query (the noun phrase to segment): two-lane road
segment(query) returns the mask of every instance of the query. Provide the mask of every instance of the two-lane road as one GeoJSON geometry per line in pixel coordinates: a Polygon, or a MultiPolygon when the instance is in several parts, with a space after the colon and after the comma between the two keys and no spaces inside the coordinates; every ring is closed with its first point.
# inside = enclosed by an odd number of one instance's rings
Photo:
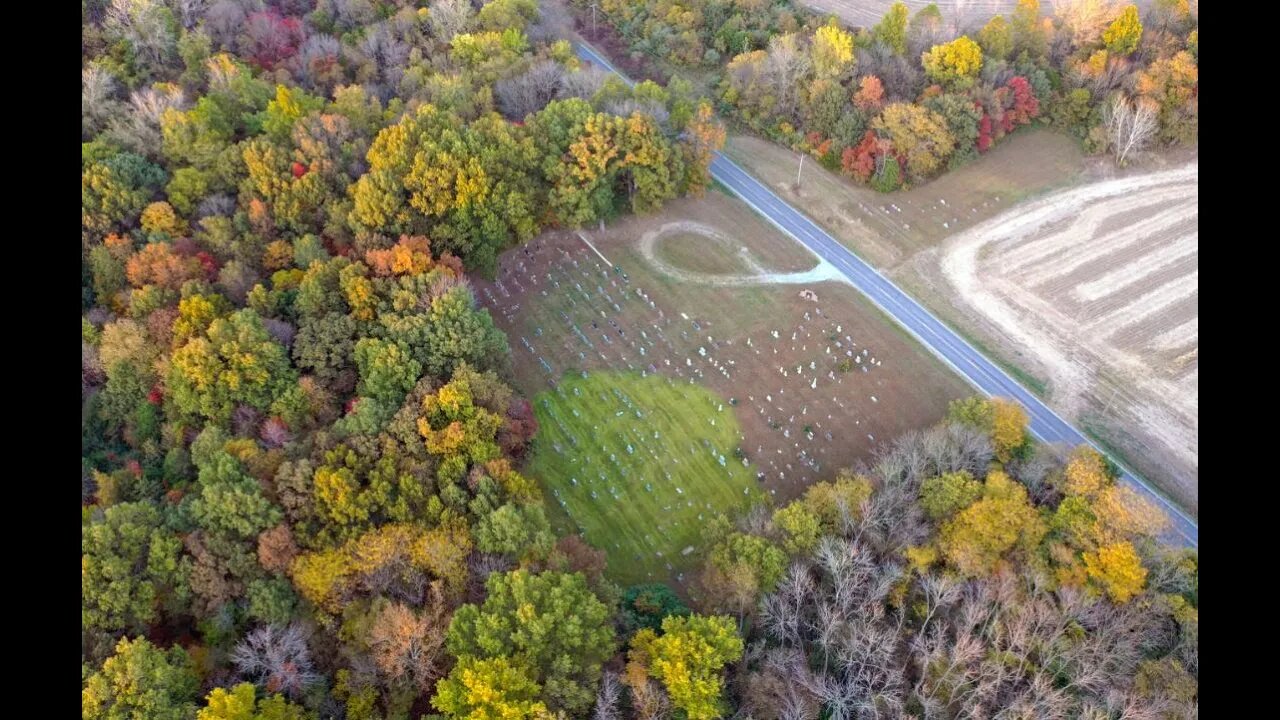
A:
{"type": "MultiPolygon", "coordinates": [[[[970,383],[986,395],[1013,398],[1025,408],[1029,416],[1029,431],[1040,441],[1071,446],[1090,444],[1102,452],[1095,444],[893,283],[728,158],[716,152],[710,168],[712,176],[783,232],[841,271],[850,283],[970,383]]],[[[1198,546],[1198,525],[1194,519],[1117,461],[1122,469],[1122,481],[1164,509],[1171,520],[1168,539],[1193,547],[1198,546]]],[[[633,84],[591,48],[578,44],[578,56],[617,74],[633,84]]]]}

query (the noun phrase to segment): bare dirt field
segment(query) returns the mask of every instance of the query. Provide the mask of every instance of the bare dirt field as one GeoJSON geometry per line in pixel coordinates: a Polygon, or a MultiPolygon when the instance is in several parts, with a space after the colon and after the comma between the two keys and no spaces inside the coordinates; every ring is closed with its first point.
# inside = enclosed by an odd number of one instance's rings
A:
{"type": "Polygon", "coordinates": [[[476,281],[477,295],[510,337],[516,385],[527,397],[554,386],[567,372],[602,369],[656,374],[704,385],[729,401],[742,428],[741,448],[766,490],[780,501],[796,496],[809,484],[865,457],[880,441],[939,420],[950,400],[971,394],[971,389],[843,282],[822,281],[816,258],[736,200],[712,191],[704,199],[671,202],[661,214],[626,218],[605,229],[584,232],[595,251],[574,231],[553,231],[501,257],[496,281],[476,281]],[[645,236],[660,249],[663,238],[703,234],[708,245],[735,243],[750,272],[764,273],[751,283],[741,270],[723,275],[676,267],[669,252],[658,265],[641,245],[645,236]]]}
{"type": "Polygon", "coordinates": [[[726,152],[900,285],[1064,415],[1174,497],[1194,515],[1198,504],[1196,315],[1195,181],[1158,183],[1133,198],[1099,196],[1098,206],[1071,199],[1070,188],[1102,187],[1108,182],[1178,168],[1194,160],[1194,150],[1146,157],[1142,166],[1119,172],[1107,158],[1085,158],[1074,141],[1062,135],[1039,129],[1019,132],[976,161],[911,190],[884,196],[806,161],[799,191],[794,188],[798,157],[786,149],[750,136],[732,136],[726,152]],[[958,237],[989,239],[975,257],[974,272],[985,290],[1013,307],[1003,319],[1035,320],[1023,334],[1014,333],[984,315],[999,304],[966,302],[942,272],[943,245],[958,237]],[[1063,209],[1002,255],[1012,240],[991,233],[995,227],[1015,219],[1057,190],[1063,209]]]}
{"type": "MultiPolygon", "coordinates": [[[[1142,459],[1161,458],[1167,489],[1194,513],[1197,504],[1198,432],[1198,164],[1192,163],[1179,168],[1091,184],[1043,197],[953,236],[934,254],[950,296],[960,301],[966,314],[1012,343],[1030,350],[1028,361],[1048,378],[1053,405],[1092,429],[1109,431],[1123,452],[1141,466],[1142,459]]],[[[931,262],[918,263],[927,273],[931,262]]]]}

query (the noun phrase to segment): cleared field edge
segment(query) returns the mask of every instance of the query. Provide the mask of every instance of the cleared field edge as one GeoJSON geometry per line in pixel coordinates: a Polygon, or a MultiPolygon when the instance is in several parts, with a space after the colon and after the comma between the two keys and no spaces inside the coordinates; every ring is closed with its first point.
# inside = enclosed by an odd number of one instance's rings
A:
{"type": "MultiPolygon", "coordinates": [[[[908,190],[880,193],[858,185],[850,179],[815,162],[806,164],[806,176],[819,176],[818,183],[848,193],[850,199],[860,202],[871,198],[888,203],[903,198],[927,200],[949,182],[972,187],[965,175],[980,173],[998,165],[1013,148],[1010,144],[1022,141],[1029,142],[1038,137],[1049,137],[1066,142],[1079,155],[1072,161],[1080,165],[1049,181],[1040,182],[1029,188],[1024,178],[1004,177],[998,170],[985,180],[999,182],[999,188],[990,188],[990,194],[999,193],[998,202],[992,202],[991,211],[976,218],[964,217],[962,221],[979,223],[1015,206],[1086,182],[1087,168],[1078,138],[1043,126],[1031,125],[1017,128],[987,154],[978,157],[908,190]]],[[[845,228],[832,224],[825,216],[828,210],[809,197],[796,195],[788,185],[780,188],[768,178],[772,173],[765,159],[757,158],[743,143],[755,143],[795,157],[799,154],[760,136],[750,128],[741,128],[731,134],[721,154],[749,172],[780,199],[798,209],[841,244],[878,270],[885,271],[910,263],[915,255],[938,246],[961,228],[948,229],[946,233],[934,227],[921,238],[911,239],[898,227],[892,231],[902,238],[875,240],[847,232],[845,228]],[[785,189],[785,197],[778,193],[785,189]]],[[[881,235],[884,228],[872,228],[874,235],[881,235]]],[[[980,176],[973,178],[979,186],[984,178],[980,176]]]]}

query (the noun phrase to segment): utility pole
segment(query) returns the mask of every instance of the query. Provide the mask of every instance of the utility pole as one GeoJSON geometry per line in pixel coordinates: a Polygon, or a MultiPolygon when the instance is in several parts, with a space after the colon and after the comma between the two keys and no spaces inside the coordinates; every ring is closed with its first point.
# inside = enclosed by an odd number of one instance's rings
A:
{"type": "Polygon", "coordinates": [[[598,34],[596,24],[596,12],[598,5],[595,1],[590,5],[592,12],[592,40],[598,40],[598,34]]]}
{"type": "Polygon", "coordinates": [[[801,173],[806,155],[802,153],[800,157],[800,161],[797,173],[797,177],[795,185],[798,190],[800,186],[801,177],[801,173]]]}

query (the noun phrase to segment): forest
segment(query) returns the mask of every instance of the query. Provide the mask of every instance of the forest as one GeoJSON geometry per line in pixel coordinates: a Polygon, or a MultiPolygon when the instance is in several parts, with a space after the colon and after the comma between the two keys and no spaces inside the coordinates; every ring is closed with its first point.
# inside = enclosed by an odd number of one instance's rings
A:
{"type": "MultiPolygon", "coordinates": [[[[883,192],[917,184],[973,159],[1019,128],[1032,124],[1047,125],[1077,137],[1089,153],[1111,153],[1122,166],[1145,148],[1194,144],[1198,133],[1198,3],[1181,0],[1156,0],[1144,18],[1135,6],[1099,0],[1064,0],[1043,8],[1038,0],[1020,0],[1009,18],[998,14],[982,24],[959,28],[931,4],[910,15],[907,5],[898,1],[875,27],[849,29],[787,0],[603,0],[597,6],[635,55],[656,59],[663,68],[678,74],[713,74],[718,112],[747,129],[817,159],[826,167],[883,192]]],[[[574,0],[583,9],[590,0],[574,0]]]]}
{"type": "Polygon", "coordinates": [[[603,551],[551,529],[540,480],[522,471],[538,427],[531,404],[511,389],[508,341],[477,302],[467,278],[491,274],[497,255],[548,228],[587,225],[705,190],[709,157],[725,136],[711,105],[681,83],[625,85],[577,62],[560,16],[532,0],[82,0],[82,717],[86,720],[276,720],[971,717],[1182,717],[1196,713],[1198,557],[1160,544],[1161,515],[1115,481],[1115,469],[1087,448],[1064,458],[1030,440],[1022,410],[1002,400],[957,401],[944,423],[890,442],[869,465],[839,472],[793,502],[707,522],[696,604],[663,585],[621,585],[611,580],[603,551]]]}

